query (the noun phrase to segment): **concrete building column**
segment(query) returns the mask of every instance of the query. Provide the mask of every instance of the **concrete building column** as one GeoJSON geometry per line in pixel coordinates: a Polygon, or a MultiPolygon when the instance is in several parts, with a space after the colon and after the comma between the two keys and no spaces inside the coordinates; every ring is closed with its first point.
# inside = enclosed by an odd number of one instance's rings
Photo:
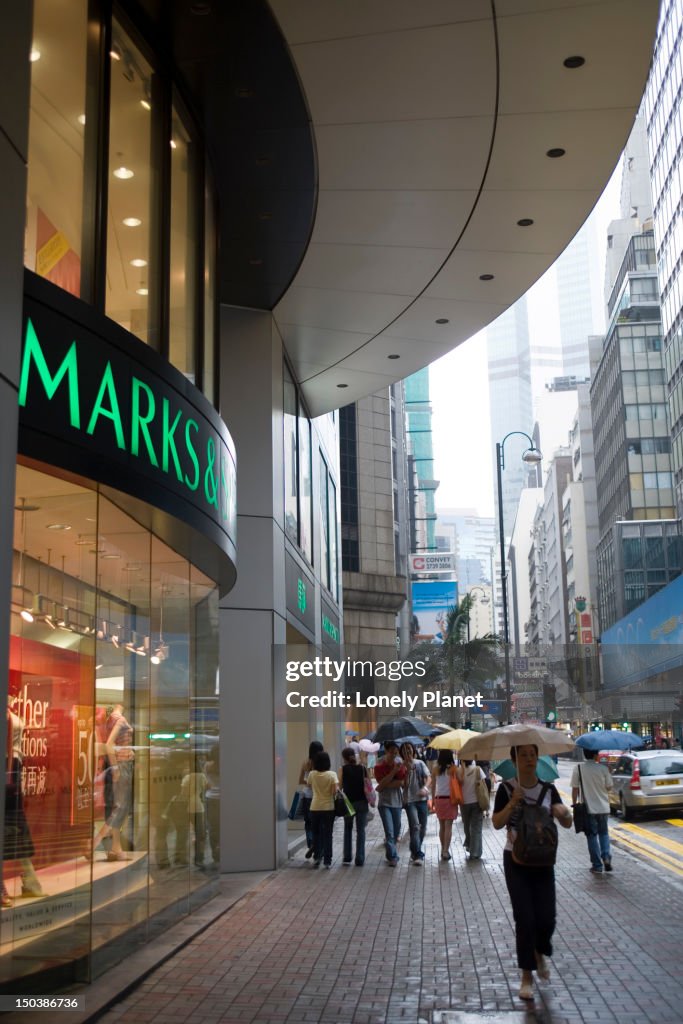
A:
{"type": "Polygon", "coordinates": [[[223,306],[220,325],[221,345],[220,408],[237,447],[237,583],[220,604],[221,870],[225,872],[267,870],[282,864],[287,858],[287,802],[285,765],[286,757],[285,675],[275,664],[278,650],[283,652],[286,641],[286,610],[284,541],[283,420],[283,362],[281,342],[270,313],[223,306]]]}
{"type": "MultiPolygon", "coordinates": [[[[0,549],[0,607],[7,608],[7,598],[11,584],[14,517],[15,468],[17,449],[18,406],[17,399],[22,340],[21,335],[23,296],[23,263],[30,84],[30,54],[32,27],[32,1],[18,4],[3,4],[0,14],[0,64],[3,70],[3,87],[0,93],[0,220],[2,226],[2,246],[0,250],[0,414],[0,536],[5,540],[0,549]]],[[[9,664],[9,616],[5,615],[0,623],[0,664],[9,664]]],[[[4,671],[1,686],[1,699],[6,705],[8,676],[4,671]]],[[[0,755],[4,764],[6,732],[1,731],[0,755]]],[[[0,806],[4,806],[4,771],[0,776],[0,806]]]]}

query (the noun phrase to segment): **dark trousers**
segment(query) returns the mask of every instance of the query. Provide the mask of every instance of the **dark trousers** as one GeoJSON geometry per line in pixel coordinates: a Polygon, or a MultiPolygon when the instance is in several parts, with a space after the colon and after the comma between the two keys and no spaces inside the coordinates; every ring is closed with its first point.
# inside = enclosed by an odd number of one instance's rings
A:
{"type": "Polygon", "coordinates": [[[312,797],[301,797],[301,803],[304,821],[304,826],[308,849],[312,849],[313,845],[313,829],[310,808],[312,801],[312,797]]]}
{"type": "Polygon", "coordinates": [[[556,919],[556,898],[554,872],[554,867],[529,867],[518,865],[514,862],[510,851],[505,851],[503,860],[505,877],[513,911],[515,926],[517,959],[520,970],[536,970],[536,952],[546,956],[552,956],[551,938],[554,932],[556,919]]]}
{"type": "Polygon", "coordinates": [[[312,823],[314,858],[317,863],[322,859],[326,865],[332,863],[332,843],[335,811],[310,811],[312,823]]]}

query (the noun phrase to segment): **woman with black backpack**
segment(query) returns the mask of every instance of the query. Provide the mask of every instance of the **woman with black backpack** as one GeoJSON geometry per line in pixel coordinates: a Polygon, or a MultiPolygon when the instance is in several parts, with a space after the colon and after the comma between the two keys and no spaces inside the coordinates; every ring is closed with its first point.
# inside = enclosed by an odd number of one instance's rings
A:
{"type": "Polygon", "coordinates": [[[537,777],[538,747],[534,745],[511,747],[510,756],[517,768],[517,779],[499,786],[491,820],[495,829],[507,828],[507,838],[503,858],[505,877],[514,915],[518,966],[522,973],[519,997],[526,1000],[533,1000],[533,970],[540,979],[547,980],[550,975],[547,958],[552,955],[552,940],[556,919],[556,901],[554,867],[557,845],[556,819],[565,829],[572,825],[572,816],[553,784],[540,782],[537,777]]]}

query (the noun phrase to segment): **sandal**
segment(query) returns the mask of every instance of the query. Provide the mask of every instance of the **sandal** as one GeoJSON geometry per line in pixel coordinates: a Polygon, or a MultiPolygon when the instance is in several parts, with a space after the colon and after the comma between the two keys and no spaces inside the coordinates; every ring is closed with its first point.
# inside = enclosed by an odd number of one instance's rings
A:
{"type": "Polygon", "coordinates": [[[108,851],[106,855],[107,862],[122,861],[128,861],[132,859],[133,854],[123,851],[108,851]]]}

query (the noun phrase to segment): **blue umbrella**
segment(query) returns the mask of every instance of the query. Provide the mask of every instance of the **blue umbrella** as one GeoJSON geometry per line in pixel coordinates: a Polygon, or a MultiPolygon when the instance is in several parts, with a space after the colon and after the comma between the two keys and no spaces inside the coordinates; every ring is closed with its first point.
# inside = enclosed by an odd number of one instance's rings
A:
{"type": "Polygon", "coordinates": [[[601,730],[593,731],[583,734],[577,738],[576,745],[584,749],[596,751],[605,749],[620,750],[626,750],[636,747],[644,747],[644,740],[631,732],[613,730],[601,730]]]}
{"type": "MultiPolygon", "coordinates": [[[[551,756],[547,755],[543,755],[538,758],[536,769],[536,774],[540,782],[551,782],[555,780],[559,777],[559,772],[551,756]]],[[[492,764],[492,770],[504,780],[512,779],[516,777],[517,771],[515,764],[511,759],[506,759],[492,764]]]]}

